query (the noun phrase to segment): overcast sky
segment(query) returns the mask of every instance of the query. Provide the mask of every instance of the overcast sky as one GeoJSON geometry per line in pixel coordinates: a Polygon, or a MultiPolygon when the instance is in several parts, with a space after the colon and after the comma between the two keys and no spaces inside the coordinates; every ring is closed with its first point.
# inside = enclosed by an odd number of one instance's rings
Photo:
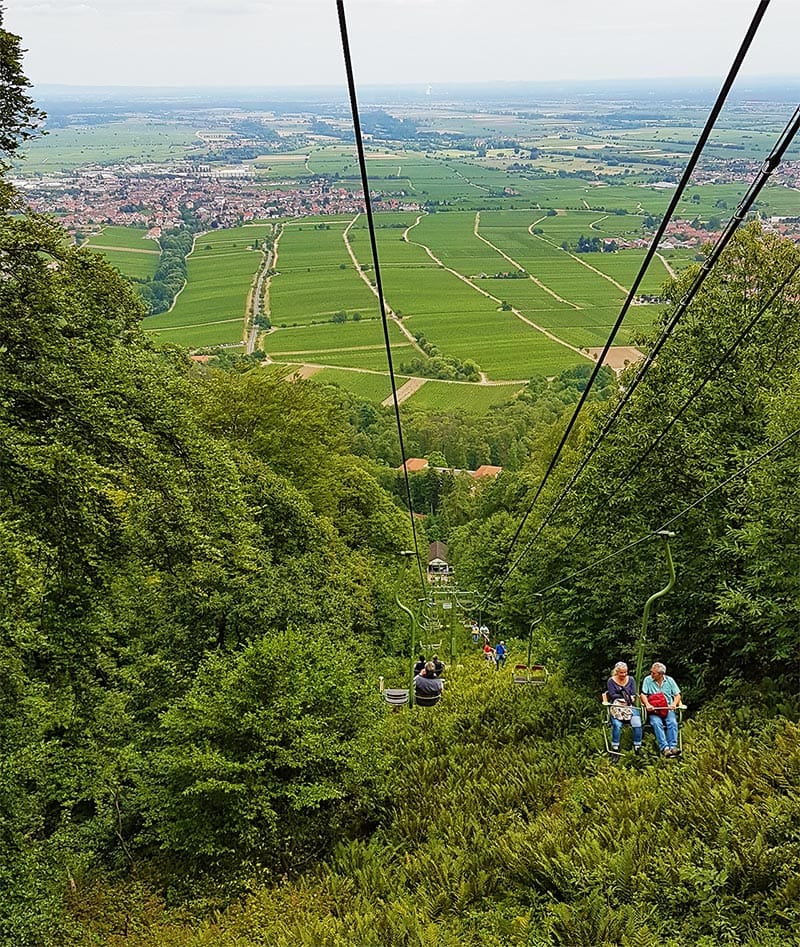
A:
{"type": "MultiPolygon", "coordinates": [[[[478,0],[345,0],[356,82],[361,84],[454,82],[459,81],[630,78],[725,75],[758,5],[756,0],[478,0]]],[[[26,73],[34,84],[103,85],[200,85],[221,86],[344,84],[344,74],[335,0],[0,0],[5,7],[4,28],[23,36],[26,73]]],[[[800,35],[800,0],[772,0],[743,72],[748,75],[798,75],[797,52],[800,35]]]]}

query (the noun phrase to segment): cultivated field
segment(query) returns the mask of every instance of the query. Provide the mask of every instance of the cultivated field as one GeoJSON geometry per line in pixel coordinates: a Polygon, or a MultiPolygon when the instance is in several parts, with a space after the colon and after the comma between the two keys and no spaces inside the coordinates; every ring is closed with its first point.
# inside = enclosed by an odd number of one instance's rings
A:
{"type": "MultiPolygon", "coordinates": [[[[561,209],[556,217],[531,208],[523,210],[376,214],[378,252],[386,303],[412,335],[420,333],[444,355],[476,361],[488,380],[510,382],[509,386],[450,385],[431,379],[411,397],[411,403],[436,407],[454,396],[471,410],[506,399],[533,375],[551,375],[589,358],[586,349],[603,345],[644,255],[644,249],[582,254],[561,248],[583,236],[633,240],[642,236],[641,216],[561,209]],[[507,278],[518,269],[526,271],[521,278],[507,278]]],[[[291,365],[327,366],[336,381],[353,390],[388,393],[387,380],[370,374],[388,371],[366,220],[363,214],[358,220],[330,217],[284,221],[264,306],[274,329],[261,337],[261,346],[273,362],[291,365]]],[[[145,328],[167,341],[195,348],[242,343],[246,302],[261,256],[251,245],[271,233],[270,223],[199,235],[188,261],[188,283],[170,312],[146,319],[145,328]]],[[[389,322],[393,364],[397,373],[421,354],[393,319],[389,322]]],[[[616,341],[622,346],[651,322],[657,306],[633,306],[616,341]]],[[[644,280],[641,292],[657,293],[669,274],[658,259],[644,280]]],[[[133,246],[141,237],[107,234],[116,247],[133,246]]],[[[684,266],[692,254],[672,251],[672,266],[684,266]]]]}
{"type": "Polygon", "coordinates": [[[161,335],[168,341],[196,348],[223,344],[228,345],[242,343],[248,295],[252,281],[262,261],[262,252],[253,249],[254,242],[263,241],[269,234],[264,226],[246,226],[237,228],[197,235],[192,253],[187,257],[187,283],[170,312],[148,317],[144,323],[145,330],[161,335]]]}
{"type": "Polygon", "coordinates": [[[112,265],[116,267],[123,275],[139,279],[146,279],[153,276],[157,270],[160,258],[160,247],[156,241],[146,238],[144,229],[116,226],[110,226],[88,238],[82,246],[99,253],[112,265]]]}
{"type": "MultiPolygon", "coordinates": [[[[531,375],[552,375],[583,361],[604,344],[643,261],[655,223],[664,212],[698,132],[692,107],[675,104],[670,117],[656,121],[617,103],[574,112],[554,102],[549,109],[474,111],[429,103],[391,110],[396,117],[416,124],[430,137],[391,142],[372,136],[365,143],[372,192],[407,208],[374,217],[394,369],[403,379],[423,353],[413,336],[422,336],[431,354],[479,364],[482,383],[453,383],[428,378],[408,401],[433,408],[455,404],[475,412],[511,397],[531,375]],[[616,252],[577,252],[580,239],[617,242],[616,252]]],[[[302,217],[307,201],[298,201],[292,217],[199,235],[187,261],[188,281],[170,312],[146,319],[143,327],[163,340],[195,348],[243,345],[249,293],[265,257],[253,244],[276,237],[259,309],[272,328],[258,339],[274,370],[292,366],[380,402],[390,393],[374,263],[365,216],[302,217]]],[[[259,156],[244,155],[259,185],[281,200],[292,194],[317,195],[321,176],[329,181],[331,199],[361,190],[355,145],[336,136],[348,131],[348,117],[339,111],[318,121],[309,113],[275,113],[269,121],[280,134],[259,156]]],[[[96,129],[75,125],[29,147],[28,169],[130,160],[166,161],[184,155],[203,155],[196,128],[130,118],[96,129]]],[[[728,115],[708,146],[709,161],[741,165],[740,177],[707,175],[687,188],[675,214],[702,235],[723,227],[747,189],[747,161],[759,166],[781,126],[780,107],[769,107],[758,128],[746,130],[752,110],[728,115]]],[[[158,248],[138,231],[109,227],[88,242],[124,273],[144,279],[156,272],[158,248]]],[[[638,294],[659,297],[671,273],[697,262],[700,250],[669,237],[641,281],[638,294]]],[[[662,307],[657,302],[632,305],[614,344],[627,347],[650,326],[662,307]]],[[[764,216],[797,215],[798,190],[772,184],[761,193],[757,209],[764,216]]]]}
{"type": "Polygon", "coordinates": [[[376,298],[354,268],[347,252],[342,234],[348,222],[333,219],[320,222],[286,222],[279,239],[276,264],[277,274],[270,282],[268,311],[273,324],[284,326],[304,325],[314,322],[330,322],[336,312],[346,312],[350,319],[356,312],[360,316],[374,316],[377,310],[376,298]]]}
{"type": "Polygon", "coordinates": [[[167,122],[128,119],[107,125],[78,125],[50,130],[46,138],[35,139],[25,145],[25,173],[52,173],[94,164],[103,165],[120,162],[163,162],[202,154],[200,143],[191,129],[167,122]]]}

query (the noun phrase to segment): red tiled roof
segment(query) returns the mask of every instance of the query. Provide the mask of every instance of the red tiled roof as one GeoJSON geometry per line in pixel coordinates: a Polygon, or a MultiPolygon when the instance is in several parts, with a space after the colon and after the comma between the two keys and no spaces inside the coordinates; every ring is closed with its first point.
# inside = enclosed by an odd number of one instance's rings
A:
{"type": "Polygon", "coordinates": [[[403,466],[405,466],[406,472],[411,473],[418,472],[427,468],[428,466],[428,461],[423,458],[410,458],[405,461],[405,464],[396,469],[403,470],[403,466]]]}

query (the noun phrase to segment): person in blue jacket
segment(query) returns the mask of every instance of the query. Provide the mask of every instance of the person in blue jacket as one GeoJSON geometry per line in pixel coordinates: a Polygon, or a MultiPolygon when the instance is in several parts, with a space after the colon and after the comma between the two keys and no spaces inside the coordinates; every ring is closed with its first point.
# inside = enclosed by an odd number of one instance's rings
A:
{"type": "Polygon", "coordinates": [[[507,649],[504,641],[500,641],[495,649],[495,670],[498,670],[505,663],[507,655],[507,649]]]}

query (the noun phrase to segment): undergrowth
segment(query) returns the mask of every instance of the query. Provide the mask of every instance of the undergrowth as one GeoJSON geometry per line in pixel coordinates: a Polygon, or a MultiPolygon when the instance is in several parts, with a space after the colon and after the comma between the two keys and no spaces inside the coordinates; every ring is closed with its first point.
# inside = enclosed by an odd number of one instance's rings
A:
{"type": "Polygon", "coordinates": [[[470,663],[449,673],[444,697],[437,707],[390,712],[376,702],[376,712],[385,716],[374,758],[386,771],[386,788],[372,836],[340,845],[329,863],[276,887],[257,889],[239,903],[198,919],[158,901],[152,888],[136,889],[131,881],[111,889],[106,881],[84,886],[70,896],[71,916],[82,932],[73,943],[139,947],[413,947],[571,947],[784,947],[800,940],[800,728],[791,721],[716,705],[684,725],[685,756],[681,762],[659,759],[650,737],[642,760],[626,755],[616,767],[604,758],[596,701],[573,692],[556,673],[545,687],[515,687],[509,675],[470,663]]]}

